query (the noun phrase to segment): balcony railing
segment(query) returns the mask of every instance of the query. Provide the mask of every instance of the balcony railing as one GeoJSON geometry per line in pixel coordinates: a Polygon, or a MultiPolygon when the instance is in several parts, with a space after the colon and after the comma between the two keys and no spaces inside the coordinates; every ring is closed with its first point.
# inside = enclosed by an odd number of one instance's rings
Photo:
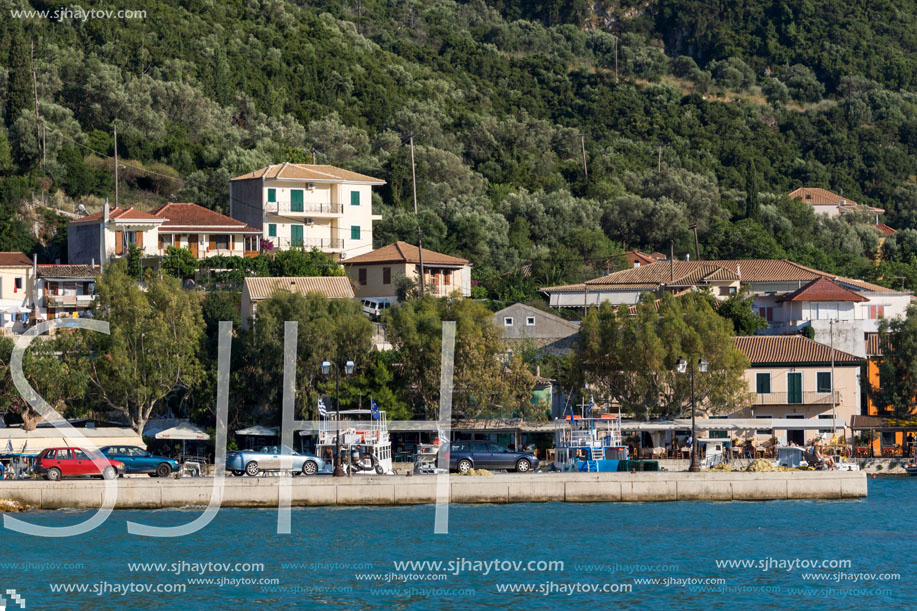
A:
{"type": "Polygon", "coordinates": [[[89,307],[94,298],[92,295],[45,295],[48,305],[53,307],[66,306],[89,307]]]}
{"type": "Polygon", "coordinates": [[[343,214],[343,204],[319,203],[304,203],[295,207],[290,202],[267,202],[264,209],[267,214],[280,215],[327,216],[339,216],[343,214]]]}
{"type": "Polygon", "coordinates": [[[265,240],[273,244],[274,248],[284,250],[292,248],[301,248],[310,249],[315,248],[321,251],[344,250],[345,239],[329,238],[305,238],[301,240],[291,240],[287,238],[275,238],[265,238],[265,240]]]}
{"type": "Polygon", "coordinates": [[[839,391],[829,392],[803,391],[798,393],[784,392],[760,393],[753,395],[754,398],[752,402],[756,405],[790,405],[795,404],[810,405],[814,404],[821,405],[836,403],[840,403],[840,395],[839,391]]]}

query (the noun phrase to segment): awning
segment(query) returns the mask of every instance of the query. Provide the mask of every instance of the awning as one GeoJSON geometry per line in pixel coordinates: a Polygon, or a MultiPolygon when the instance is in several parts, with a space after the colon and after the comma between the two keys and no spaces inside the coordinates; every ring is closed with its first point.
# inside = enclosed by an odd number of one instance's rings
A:
{"type": "Polygon", "coordinates": [[[178,425],[155,433],[155,439],[176,440],[209,440],[210,436],[200,428],[190,423],[182,423],[178,425]]]}
{"type": "MultiPolygon", "coordinates": [[[[8,449],[12,447],[12,453],[26,453],[30,455],[37,454],[46,448],[61,447],[84,447],[88,445],[71,432],[52,428],[40,428],[30,431],[15,427],[0,428],[0,448],[8,449]]],[[[92,429],[88,428],[78,428],[77,431],[99,448],[112,445],[121,445],[147,448],[145,444],[136,432],[129,428],[100,427],[92,429]]]]}
{"type": "Polygon", "coordinates": [[[864,415],[855,415],[852,417],[851,430],[873,430],[881,432],[894,432],[917,431],[917,419],[906,420],[864,415]]]}
{"type": "Polygon", "coordinates": [[[265,427],[260,425],[256,425],[248,428],[235,431],[235,435],[259,437],[274,437],[279,435],[278,431],[278,427],[265,427]]]}

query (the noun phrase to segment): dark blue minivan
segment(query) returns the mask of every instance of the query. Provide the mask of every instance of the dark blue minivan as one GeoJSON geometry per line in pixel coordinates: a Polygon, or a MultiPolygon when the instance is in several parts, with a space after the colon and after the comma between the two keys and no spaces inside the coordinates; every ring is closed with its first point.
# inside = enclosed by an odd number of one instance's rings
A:
{"type": "Polygon", "coordinates": [[[496,443],[487,441],[473,440],[475,441],[454,441],[448,446],[450,470],[465,474],[469,469],[508,470],[513,470],[521,473],[528,472],[537,467],[539,463],[538,459],[534,454],[527,452],[518,452],[496,443]]]}

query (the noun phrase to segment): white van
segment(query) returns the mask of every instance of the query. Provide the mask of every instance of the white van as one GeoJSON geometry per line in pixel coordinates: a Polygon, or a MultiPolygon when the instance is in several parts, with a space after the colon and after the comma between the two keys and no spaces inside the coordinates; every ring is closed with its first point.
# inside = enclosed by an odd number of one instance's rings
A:
{"type": "Polygon", "coordinates": [[[363,313],[367,314],[372,320],[378,320],[384,312],[392,306],[392,300],[373,298],[361,299],[362,309],[363,313]]]}

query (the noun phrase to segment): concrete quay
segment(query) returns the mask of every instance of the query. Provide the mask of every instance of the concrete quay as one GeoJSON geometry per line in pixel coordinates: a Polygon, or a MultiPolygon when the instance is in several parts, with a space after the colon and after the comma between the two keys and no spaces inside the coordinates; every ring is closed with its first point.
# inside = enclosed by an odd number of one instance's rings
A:
{"type": "MultiPolygon", "coordinates": [[[[836,499],[855,499],[867,496],[867,478],[864,472],[685,473],[680,472],[592,473],[499,474],[487,477],[450,475],[449,480],[452,503],[582,502],[742,501],[836,499]]],[[[436,501],[437,476],[376,476],[345,478],[319,476],[310,478],[262,477],[226,477],[221,507],[277,507],[281,482],[290,482],[292,506],[387,506],[429,504],[436,501]]],[[[210,478],[163,479],[118,479],[117,509],[154,509],[208,505],[214,480],[210,478]]],[[[58,482],[2,480],[0,484],[0,499],[9,500],[29,509],[99,508],[104,492],[104,483],[99,480],[67,480],[58,482]]]]}

